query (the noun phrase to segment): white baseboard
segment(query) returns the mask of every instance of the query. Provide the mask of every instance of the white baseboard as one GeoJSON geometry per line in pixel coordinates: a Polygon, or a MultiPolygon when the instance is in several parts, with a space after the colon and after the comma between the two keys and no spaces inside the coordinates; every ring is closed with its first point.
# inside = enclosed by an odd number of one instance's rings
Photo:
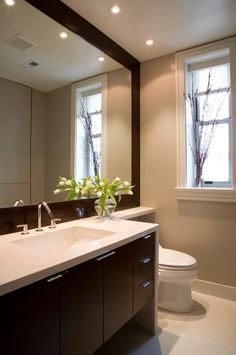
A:
{"type": "Polygon", "coordinates": [[[196,279],[192,284],[192,290],[198,292],[207,294],[218,297],[223,298],[234,301],[236,301],[236,287],[233,287],[202,280],[196,279]]]}

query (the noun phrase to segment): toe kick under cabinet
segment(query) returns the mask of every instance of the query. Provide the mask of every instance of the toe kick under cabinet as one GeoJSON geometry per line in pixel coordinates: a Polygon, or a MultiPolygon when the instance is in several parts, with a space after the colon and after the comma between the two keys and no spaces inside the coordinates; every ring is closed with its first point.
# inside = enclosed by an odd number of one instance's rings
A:
{"type": "Polygon", "coordinates": [[[153,233],[81,264],[45,279],[0,297],[0,355],[90,355],[97,349],[140,310],[147,304],[154,294],[154,257],[155,239],[153,233]]]}

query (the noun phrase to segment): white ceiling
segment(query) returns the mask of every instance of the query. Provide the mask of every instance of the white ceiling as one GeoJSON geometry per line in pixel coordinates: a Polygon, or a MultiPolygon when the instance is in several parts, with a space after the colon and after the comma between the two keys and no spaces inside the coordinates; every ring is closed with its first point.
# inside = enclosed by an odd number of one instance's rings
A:
{"type": "Polygon", "coordinates": [[[205,43],[231,36],[236,34],[236,0],[114,0],[63,0],[63,2],[73,9],[111,38],[139,60],[143,61],[178,51],[205,43]],[[121,12],[117,15],[112,14],[109,10],[113,4],[121,6],[121,12]],[[151,37],[155,42],[154,46],[150,47],[146,46],[144,41],[151,37]]]}
{"type": "Polygon", "coordinates": [[[69,35],[67,39],[62,40],[58,34],[65,29],[59,24],[51,19],[23,0],[16,0],[16,4],[12,7],[8,7],[2,0],[0,0],[0,77],[20,83],[42,91],[49,91],[92,76],[118,69],[121,65],[106,55],[103,63],[97,61],[97,57],[104,54],[98,49],[94,47],[78,36],[66,29],[69,35]],[[26,51],[22,51],[13,47],[5,42],[17,34],[21,35],[28,40],[37,44],[26,51]],[[38,66],[31,68],[24,68],[22,65],[31,60],[39,63],[38,66]]]}

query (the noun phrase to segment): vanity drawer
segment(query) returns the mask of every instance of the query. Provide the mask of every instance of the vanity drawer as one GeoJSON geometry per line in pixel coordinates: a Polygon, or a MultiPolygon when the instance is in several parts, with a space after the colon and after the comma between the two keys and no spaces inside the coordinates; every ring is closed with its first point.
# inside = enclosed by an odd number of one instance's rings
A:
{"type": "Polygon", "coordinates": [[[134,261],[139,261],[141,258],[146,257],[151,257],[153,261],[154,255],[154,233],[152,233],[150,234],[145,236],[141,238],[134,242],[134,261]]]}
{"type": "Polygon", "coordinates": [[[154,290],[153,279],[149,279],[142,282],[139,286],[134,292],[134,300],[133,304],[134,310],[134,314],[141,310],[153,296],[154,294],[154,290]]]}
{"type": "Polygon", "coordinates": [[[153,255],[149,255],[147,256],[143,256],[136,260],[135,259],[134,266],[134,289],[138,288],[140,284],[146,280],[150,279],[154,277],[154,259],[153,255]]]}

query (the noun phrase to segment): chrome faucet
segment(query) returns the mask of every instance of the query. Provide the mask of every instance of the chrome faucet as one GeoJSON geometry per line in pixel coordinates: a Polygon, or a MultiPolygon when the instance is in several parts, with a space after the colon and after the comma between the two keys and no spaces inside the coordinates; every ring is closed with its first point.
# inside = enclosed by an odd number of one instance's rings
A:
{"type": "Polygon", "coordinates": [[[54,216],[51,210],[48,205],[45,201],[42,201],[38,206],[38,226],[36,230],[38,231],[42,231],[43,229],[42,230],[41,220],[42,222],[41,215],[41,210],[42,206],[43,206],[49,215],[51,219],[50,229],[51,228],[56,228],[56,221],[60,221],[62,219],[56,218],[54,218],[54,216]]]}
{"type": "Polygon", "coordinates": [[[24,201],[21,199],[17,199],[14,204],[13,207],[23,206],[24,205],[24,201]]]}

